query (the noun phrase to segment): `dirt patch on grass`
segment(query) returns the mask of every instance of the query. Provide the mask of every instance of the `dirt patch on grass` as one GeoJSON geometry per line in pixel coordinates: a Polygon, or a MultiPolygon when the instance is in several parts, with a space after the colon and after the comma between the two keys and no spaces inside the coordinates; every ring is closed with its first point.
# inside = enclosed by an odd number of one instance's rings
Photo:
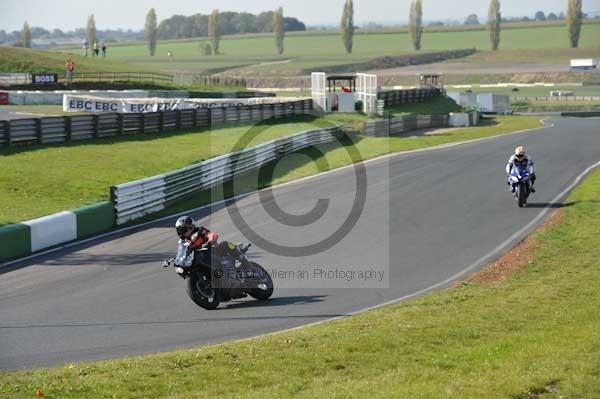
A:
{"type": "MultiPolygon", "coordinates": [[[[532,259],[539,242],[533,234],[527,237],[507,253],[497,260],[489,264],[482,270],[468,277],[465,281],[458,284],[469,283],[490,285],[494,285],[500,283],[521,270],[532,259]]],[[[535,232],[543,231],[554,227],[559,224],[562,218],[562,214],[561,210],[557,210],[535,232]]]]}

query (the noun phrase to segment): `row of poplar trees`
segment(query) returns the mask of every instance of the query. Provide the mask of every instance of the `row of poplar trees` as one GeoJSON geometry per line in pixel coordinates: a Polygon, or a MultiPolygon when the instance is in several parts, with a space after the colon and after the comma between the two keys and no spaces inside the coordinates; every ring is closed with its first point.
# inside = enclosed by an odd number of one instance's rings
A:
{"type": "MultiPolygon", "coordinates": [[[[583,17],[582,6],[582,0],[568,0],[567,23],[568,38],[570,46],[574,48],[578,47],[583,17]]],[[[419,51],[421,47],[423,28],[422,16],[423,12],[422,0],[413,0],[410,5],[408,29],[411,35],[412,43],[415,50],[419,51]]],[[[353,0],[345,0],[340,26],[342,40],[347,53],[351,53],[353,48],[353,39],[355,31],[354,18],[354,7],[353,0]]],[[[491,49],[498,50],[500,43],[501,21],[500,0],[490,0],[488,11],[488,20],[487,25],[489,33],[491,49]]],[[[144,31],[146,42],[151,56],[155,55],[157,42],[158,30],[157,16],[154,7],[147,13],[144,31]]],[[[211,54],[219,54],[221,35],[219,31],[219,10],[214,10],[209,17],[208,28],[211,54]]],[[[285,35],[283,10],[280,6],[274,13],[273,28],[277,53],[281,55],[284,51],[284,39],[285,35]]],[[[86,38],[90,46],[97,41],[95,20],[93,14],[88,17],[86,29],[86,38]]],[[[31,32],[29,24],[25,21],[21,34],[21,46],[31,48],[31,32]]]]}
{"type": "MultiPolygon", "coordinates": [[[[582,0],[568,0],[567,25],[569,44],[574,48],[578,47],[583,17],[582,8],[582,0]]],[[[410,6],[408,30],[411,36],[413,47],[417,52],[421,49],[423,29],[422,15],[423,11],[422,0],[413,0],[410,6]]],[[[351,53],[353,46],[353,38],[355,30],[354,22],[354,9],[353,0],[346,0],[344,4],[341,21],[340,28],[342,40],[347,53],[351,53]]],[[[499,48],[500,42],[501,23],[500,0],[490,0],[488,11],[488,19],[487,26],[489,33],[491,49],[495,51],[499,48]]]]}

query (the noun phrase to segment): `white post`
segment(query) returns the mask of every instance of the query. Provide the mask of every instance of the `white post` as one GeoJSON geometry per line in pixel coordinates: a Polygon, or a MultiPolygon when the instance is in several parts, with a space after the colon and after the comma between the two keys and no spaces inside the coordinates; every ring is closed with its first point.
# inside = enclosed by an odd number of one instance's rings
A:
{"type": "Polygon", "coordinates": [[[325,84],[325,80],[326,78],[325,73],[319,72],[315,72],[311,74],[312,94],[313,108],[318,111],[325,112],[329,112],[327,104],[327,96],[325,84]]]}
{"type": "Polygon", "coordinates": [[[368,74],[358,73],[357,76],[357,94],[359,98],[363,104],[363,112],[368,115],[372,115],[376,113],[377,107],[378,81],[377,76],[368,74]]]}

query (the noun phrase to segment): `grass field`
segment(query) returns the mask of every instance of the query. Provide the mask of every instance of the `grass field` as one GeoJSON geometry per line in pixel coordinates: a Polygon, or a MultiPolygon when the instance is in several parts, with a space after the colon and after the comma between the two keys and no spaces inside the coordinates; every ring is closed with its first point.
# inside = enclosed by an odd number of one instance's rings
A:
{"type": "Polygon", "coordinates": [[[558,223],[534,235],[530,252],[515,275],[495,283],[467,283],[413,300],[325,324],[244,341],[149,356],[63,366],[47,369],[0,373],[0,396],[10,398],[32,398],[39,389],[49,398],[178,398],[230,397],[245,398],[353,398],[364,397],[387,398],[510,398],[521,399],[600,398],[600,312],[600,233],[600,173],[597,169],[568,198],[558,223]]]}
{"type": "MultiPolygon", "coordinates": [[[[143,134],[120,138],[81,141],[58,145],[47,145],[32,147],[14,147],[0,149],[0,225],[18,222],[108,199],[110,186],[150,176],[178,168],[231,151],[236,141],[248,131],[248,126],[194,132],[165,134],[143,134]]],[[[313,118],[298,118],[285,121],[279,120],[253,141],[250,145],[313,128],[324,122],[313,118]]]]}
{"type": "Polygon", "coordinates": [[[558,112],[581,111],[600,111],[600,101],[544,101],[537,101],[514,101],[511,103],[511,107],[514,112],[558,112]]]}
{"type": "MultiPolygon", "coordinates": [[[[46,72],[65,73],[67,58],[70,53],[48,51],[20,48],[0,46],[0,72],[46,72]]],[[[146,71],[149,69],[141,65],[132,65],[110,58],[96,58],[79,56],[80,52],[78,51],[73,53],[72,58],[75,64],[76,72],[100,71],[121,72],[131,72],[146,71]]]]}
{"type": "MultiPolygon", "coordinates": [[[[157,56],[149,57],[146,46],[141,44],[117,46],[109,48],[110,58],[129,62],[137,66],[158,70],[194,72],[199,73],[237,67],[246,67],[238,73],[249,76],[296,75],[303,69],[365,61],[378,57],[408,54],[413,52],[409,35],[405,33],[368,33],[356,35],[353,54],[345,54],[339,34],[323,33],[319,35],[290,35],[286,38],[284,55],[277,57],[272,38],[263,36],[237,36],[233,38],[224,37],[221,44],[223,55],[215,56],[201,56],[198,44],[205,39],[164,43],[158,42],[157,56]],[[167,57],[168,49],[174,53],[172,62],[167,57]]],[[[508,60],[515,62],[522,60],[550,63],[561,63],[571,57],[600,56],[600,24],[584,24],[579,49],[568,49],[566,31],[563,26],[544,26],[513,29],[502,31],[501,52],[487,52],[474,56],[474,62],[508,60]],[[520,49],[537,50],[524,52],[520,49]]],[[[481,50],[489,49],[488,33],[483,30],[427,33],[423,35],[423,52],[474,47],[481,50]]]]}

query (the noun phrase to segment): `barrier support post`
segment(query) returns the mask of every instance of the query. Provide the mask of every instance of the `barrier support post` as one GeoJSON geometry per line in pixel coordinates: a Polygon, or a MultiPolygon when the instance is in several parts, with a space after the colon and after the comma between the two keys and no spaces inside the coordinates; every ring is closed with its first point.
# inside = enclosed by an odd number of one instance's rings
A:
{"type": "Polygon", "coordinates": [[[123,118],[123,114],[119,113],[117,115],[117,135],[119,136],[123,135],[124,127],[123,118]]]}
{"type": "Polygon", "coordinates": [[[35,121],[35,126],[37,142],[38,144],[42,144],[43,143],[42,130],[42,119],[40,118],[36,118],[35,121]]]}
{"type": "Polygon", "coordinates": [[[64,116],[63,118],[65,130],[65,141],[70,142],[72,139],[72,128],[71,117],[69,116],[64,116]]]}
{"type": "Polygon", "coordinates": [[[177,109],[179,110],[174,111],[176,112],[176,128],[177,130],[181,129],[181,123],[182,117],[181,110],[177,109]]]}
{"type": "Polygon", "coordinates": [[[12,145],[11,126],[10,121],[3,121],[3,122],[5,126],[5,145],[6,147],[10,147],[12,145]]]}
{"type": "Polygon", "coordinates": [[[96,114],[92,115],[92,121],[93,133],[92,131],[93,138],[98,138],[99,136],[98,115],[94,115],[96,114]]]}

